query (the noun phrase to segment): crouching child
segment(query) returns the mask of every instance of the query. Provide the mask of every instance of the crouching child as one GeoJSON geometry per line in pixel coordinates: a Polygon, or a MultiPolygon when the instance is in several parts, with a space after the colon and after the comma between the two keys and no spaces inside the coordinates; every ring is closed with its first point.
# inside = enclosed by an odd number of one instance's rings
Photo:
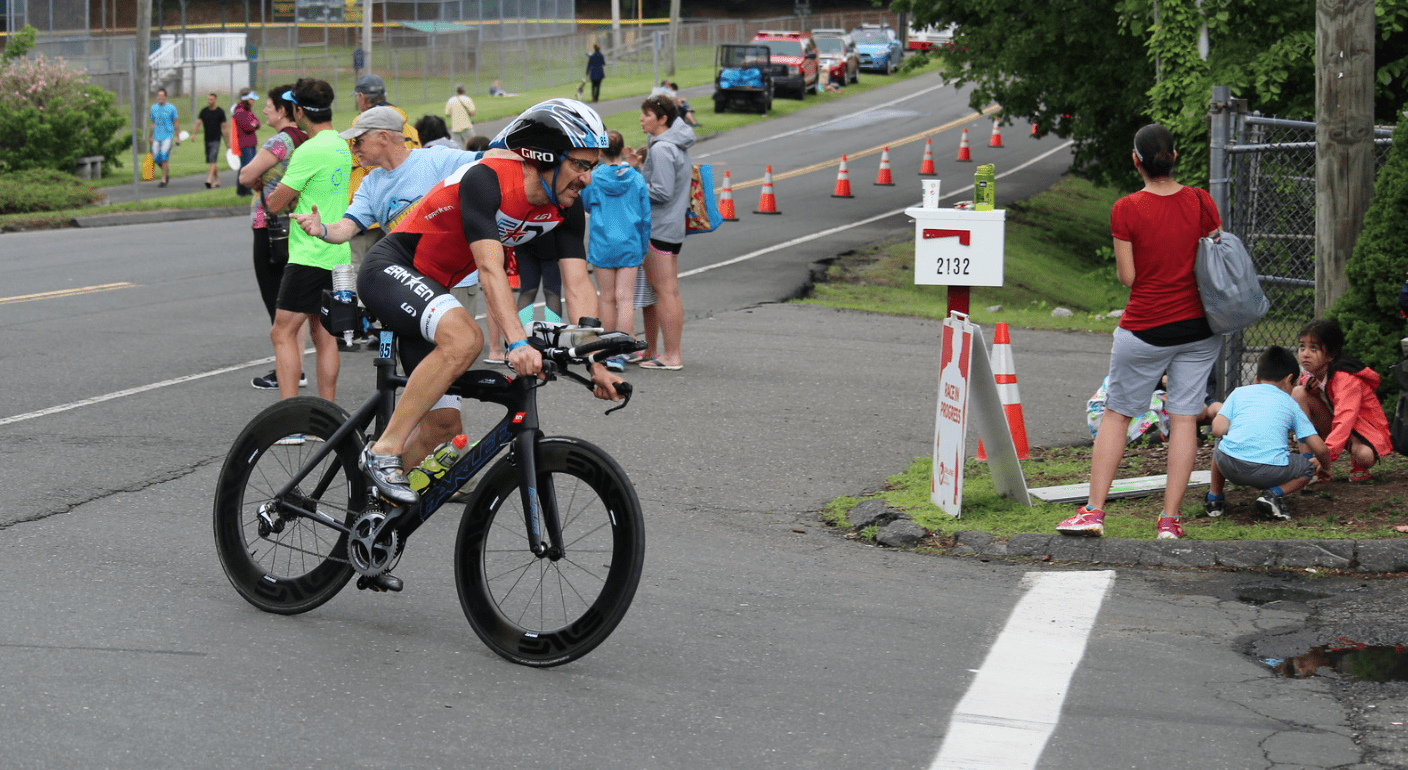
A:
{"type": "Polygon", "coordinates": [[[1260,490],[1255,506],[1259,513],[1272,519],[1291,520],[1284,503],[1284,495],[1302,489],[1314,476],[1327,481],[1330,459],[1326,445],[1307,416],[1291,395],[1301,369],[1297,357],[1284,347],[1272,346],[1259,357],[1255,384],[1238,388],[1230,394],[1212,423],[1212,434],[1221,439],[1214,453],[1211,474],[1211,486],[1203,505],[1208,516],[1221,516],[1225,509],[1225,485],[1227,481],[1260,490]],[[1293,432],[1300,445],[1300,452],[1292,453],[1288,447],[1287,432],[1293,432]]]}

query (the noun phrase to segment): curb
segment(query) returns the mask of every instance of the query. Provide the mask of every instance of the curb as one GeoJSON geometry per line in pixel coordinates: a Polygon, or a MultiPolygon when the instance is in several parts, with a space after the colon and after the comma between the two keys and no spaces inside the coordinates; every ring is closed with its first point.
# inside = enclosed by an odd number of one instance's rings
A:
{"type": "Polygon", "coordinates": [[[199,209],[172,210],[172,209],[104,214],[75,217],[71,220],[73,226],[82,228],[137,224],[148,224],[199,219],[233,217],[249,214],[249,208],[245,206],[199,209]]]}
{"type": "Polygon", "coordinates": [[[1109,538],[1077,538],[1061,535],[1021,534],[1001,543],[989,533],[971,530],[956,532],[956,544],[944,552],[953,556],[1018,557],[1045,561],[1111,565],[1196,568],[1219,567],[1238,569],[1309,569],[1344,570],[1362,574],[1408,572],[1408,540],[1287,540],[1265,541],[1132,540],[1109,538]]]}

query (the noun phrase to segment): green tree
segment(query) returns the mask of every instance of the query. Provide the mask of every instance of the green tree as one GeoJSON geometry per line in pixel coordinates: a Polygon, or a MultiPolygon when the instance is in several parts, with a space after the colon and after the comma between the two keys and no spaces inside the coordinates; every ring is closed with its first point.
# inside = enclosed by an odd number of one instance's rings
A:
{"type": "Polygon", "coordinates": [[[8,40],[3,50],[0,50],[0,66],[6,65],[25,56],[33,47],[37,38],[37,30],[27,23],[23,28],[8,40]]]}
{"type": "Polygon", "coordinates": [[[1378,175],[1375,186],[1375,194],[1345,273],[1349,287],[1329,313],[1340,323],[1346,334],[1346,349],[1386,379],[1381,391],[1391,390],[1395,387],[1387,375],[1390,366],[1400,358],[1399,340],[1405,335],[1405,322],[1396,305],[1408,263],[1408,119],[1400,122],[1394,134],[1394,143],[1387,162],[1378,175]]]}
{"type": "Polygon", "coordinates": [[[117,108],[114,94],[88,82],[86,74],[67,65],[61,60],[51,61],[40,56],[32,58],[18,58],[0,63],[0,173],[36,168],[50,168],[71,173],[78,157],[101,155],[106,159],[105,168],[119,167],[125,148],[130,145],[130,136],[117,133],[128,121],[117,108]]]}
{"type": "MultiPolygon", "coordinates": [[[[1169,126],[1179,141],[1181,157],[1177,173],[1181,182],[1206,184],[1206,116],[1212,85],[1228,85],[1255,110],[1284,117],[1313,118],[1315,7],[1311,0],[1202,0],[1157,0],[1139,0],[1121,0],[1113,7],[1060,0],[895,0],[894,9],[912,11],[916,25],[957,23],[955,47],[941,53],[944,76],[958,84],[975,86],[970,102],[976,110],[998,102],[1005,122],[1031,121],[1043,132],[1076,140],[1075,168],[1099,181],[1130,187],[1139,181],[1128,160],[1133,133],[1143,124],[1156,120],[1169,126]],[[1205,22],[1208,28],[1209,54],[1205,61],[1198,52],[1198,39],[1205,22]]],[[[1408,0],[1376,0],[1376,117],[1380,122],[1398,123],[1393,107],[1402,102],[1408,83],[1408,0]]]]}

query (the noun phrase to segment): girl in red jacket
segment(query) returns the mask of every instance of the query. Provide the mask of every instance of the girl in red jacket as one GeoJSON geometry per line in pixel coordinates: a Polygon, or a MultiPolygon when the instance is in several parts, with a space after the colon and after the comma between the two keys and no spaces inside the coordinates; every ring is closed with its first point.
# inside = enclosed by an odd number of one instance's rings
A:
{"type": "Polygon", "coordinates": [[[1348,447],[1351,460],[1350,482],[1370,480],[1369,469],[1386,453],[1392,449],[1388,422],[1380,402],[1374,392],[1381,380],[1379,374],[1343,352],[1344,334],[1335,320],[1315,320],[1299,331],[1297,356],[1303,371],[1293,396],[1324,439],[1332,462],[1348,447]]]}

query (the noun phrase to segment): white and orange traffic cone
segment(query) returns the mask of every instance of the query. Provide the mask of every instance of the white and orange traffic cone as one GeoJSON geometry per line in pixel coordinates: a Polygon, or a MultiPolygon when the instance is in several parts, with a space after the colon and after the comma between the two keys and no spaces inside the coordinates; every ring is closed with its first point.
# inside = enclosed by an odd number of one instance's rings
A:
{"type": "MultiPolygon", "coordinates": [[[[1003,406],[1009,428],[1016,450],[1018,459],[1029,459],[1029,450],[1008,326],[1005,322],[997,322],[992,350],[992,366],[1000,400],[1003,406]]],[[[980,440],[977,459],[987,459],[980,440]]]]}
{"type": "Polygon", "coordinates": [[[926,143],[924,153],[922,159],[919,175],[936,175],[935,166],[932,151],[932,138],[926,138],[926,143]]]}
{"type": "Polygon", "coordinates": [[[1000,127],[999,120],[994,119],[993,124],[993,129],[988,146],[994,148],[1003,148],[1002,138],[1000,132],[1000,127]]]}
{"type": "Polygon", "coordinates": [[[968,131],[965,127],[962,131],[959,148],[956,160],[960,162],[972,162],[968,137],[968,131]]]}
{"type": "Polygon", "coordinates": [[[753,212],[756,214],[776,215],[780,213],[777,209],[775,196],[772,179],[772,170],[771,165],[767,165],[765,171],[758,209],[753,212]]]}
{"type": "Polygon", "coordinates": [[[853,198],[848,171],[847,156],[843,154],[838,170],[838,175],[834,192],[831,197],[842,198],[853,198]]]}
{"type": "Polygon", "coordinates": [[[719,212],[723,221],[739,221],[736,214],[731,182],[731,176],[729,171],[725,169],[724,176],[724,181],[719,200],[719,212]]]}
{"type": "Polygon", "coordinates": [[[874,184],[884,186],[892,186],[895,184],[892,178],[892,174],[889,155],[888,147],[883,147],[877,177],[874,184]]]}

